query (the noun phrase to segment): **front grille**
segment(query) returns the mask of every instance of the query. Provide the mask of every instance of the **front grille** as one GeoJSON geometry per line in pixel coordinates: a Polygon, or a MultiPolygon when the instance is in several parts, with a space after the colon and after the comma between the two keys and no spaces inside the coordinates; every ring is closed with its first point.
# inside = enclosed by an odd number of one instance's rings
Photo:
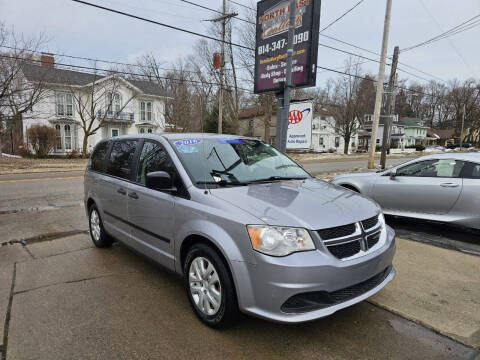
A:
{"type": "Polygon", "coordinates": [[[356,254],[361,250],[360,242],[357,240],[356,240],[349,242],[336,245],[327,245],[327,249],[331,252],[330,253],[339,259],[342,259],[347,258],[356,254]]]}
{"type": "Polygon", "coordinates": [[[391,266],[388,266],[385,270],[374,276],[360,283],[332,292],[321,291],[297,294],[288,299],[281,307],[281,310],[286,313],[301,313],[324,308],[350,300],[363,294],[371,290],[383,282],[391,271],[391,266]]]}
{"type": "Polygon", "coordinates": [[[317,232],[322,239],[324,240],[328,240],[330,239],[344,237],[353,234],[355,231],[355,224],[353,223],[354,224],[349,224],[341,226],[317,230],[317,232]]]}
{"type": "Polygon", "coordinates": [[[377,244],[380,238],[380,232],[379,232],[377,233],[376,233],[367,237],[367,242],[368,248],[371,248],[377,244]]]}
{"type": "Polygon", "coordinates": [[[365,230],[369,229],[377,225],[378,221],[378,215],[375,216],[362,221],[362,225],[365,230]]]}

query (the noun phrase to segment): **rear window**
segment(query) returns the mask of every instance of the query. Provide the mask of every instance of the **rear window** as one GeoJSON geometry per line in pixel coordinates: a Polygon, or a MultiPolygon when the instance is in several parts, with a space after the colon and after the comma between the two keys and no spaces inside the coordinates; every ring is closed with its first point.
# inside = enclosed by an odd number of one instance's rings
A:
{"type": "Polygon", "coordinates": [[[126,140],[122,141],[115,141],[112,146],[109,159],[107,163],[107,167],[106,172],[110,175],[126,179],[130,179],[137,145],[138,140],[126,140]]]}
{"type": "Polygon", "coordinates": [[[103,170],[104,160],[106,156],[111,142],[109,141],[104,141],[96,146],[90,158],[89,165],[90,169],[94,171],[103,172],[103,170]]]}

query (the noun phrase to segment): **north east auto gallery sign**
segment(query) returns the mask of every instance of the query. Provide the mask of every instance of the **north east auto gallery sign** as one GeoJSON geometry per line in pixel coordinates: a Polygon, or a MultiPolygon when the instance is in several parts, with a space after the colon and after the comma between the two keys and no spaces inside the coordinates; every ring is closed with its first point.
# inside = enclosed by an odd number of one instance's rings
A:
{"type": "MultiPolygon", "coordinates": [[[[257,3],[256,32],[255,78],[254,92],[258,93],[279,90],[281,83],[286,81],[286,63],[287,57],[289,17],[290,12],[289,5],[289,0],[262,0],[257,3]]],[[[320,11],[320,0],[296,0],[296,13],[294,42],[294,50],[292,62],[292,82],[295,87],[310,86],[315,86],[316,80],[316,67],[318,48],[318,42],[320,11]]]]}
{"type": "Polygon", "coordinates": [[[290,109],[288,119],[287,144],[287,149],[311,149],[312,130],[313,104],[310,102],[296,102],[290,104],[290,109]]]}

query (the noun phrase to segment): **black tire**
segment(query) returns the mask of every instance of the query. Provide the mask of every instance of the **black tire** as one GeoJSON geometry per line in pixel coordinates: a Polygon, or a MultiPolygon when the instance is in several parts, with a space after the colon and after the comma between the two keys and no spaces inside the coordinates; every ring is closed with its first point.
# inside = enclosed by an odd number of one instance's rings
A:
{"type": "Polygon", "coordinates": [[[218,253],[211,247],[203,243],[199,243],[192,246],[188,251],[185,261],[183,270],[185,287],[189,301],[193,310],[199,319],[205,324],[213,328],[223,328],[232,325],[235,321],[238,315],[238,306],[235,288],[228,268],[218,253]],[[213,266],[218,275],[221,287],[221,300],[219,309],[214,315],[206,315],[196,304],[190,289],[189,272],[190,267],[193,261],[201,257],[207,259],[213,266]]]}
{"type": "Polygon", "coordinates": [[[101,248],[109,247],[113,244],[113,239],[106,232],[103,225],[103,222],[96,204],[92,204],[89,209],[89,231],[91,239],[93,243],[96,247],[101,248]],[[99,234],[96,240],[96,236],[94,236],[95,231],[92,227],[92,217],[96,213],[98,217],[99,227],[99,234]]]}

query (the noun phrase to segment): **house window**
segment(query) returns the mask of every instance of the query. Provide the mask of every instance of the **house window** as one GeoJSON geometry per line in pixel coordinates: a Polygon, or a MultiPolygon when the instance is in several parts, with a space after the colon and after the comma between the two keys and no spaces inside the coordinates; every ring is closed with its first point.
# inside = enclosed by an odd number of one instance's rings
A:
{"type": "Polygon", "coordinates": [[[121,105],[121,98],[119,93],[115,92],[113,93],[109,93],[107,94],[108,114],[112,115],[120,113],[121,105]]]}
{"type": "Polygon", "coordinates": [[[141,128],[140,131],[141,134],[145,133],[145,129],[143,128],[141,128]]]}
{"type": "Polygon", "coordinates": [[[111,136],[114,137],[118,136],[119,134],[119,130],[117,129],[111,129],[111,136]]]}
{"type": "Polygon", "coordinates": [[[152,129],[148,129],[148,133],[152,133],[152,129]]]}
{"type": "Polygon", "coordinates": [[[141,101],[140,104],[140,113],[141,121],[151,121],[152,119],[152,102],[148,101],[141,101]]]}
{"type": "Polygon", "coordinates": [[[339,137],[335,137],[335,146],[337,149],[340,145],[340,139],[339,137]]]}
{"type": "Polygon", "coordinates": [[[323,137],[319,137],[319,146],[324,146],[324,138],[323,137]]]}
{"type": "Polygon", "coordinates": [[[69,126],[68,124],[64,126],[64,130],[65,146],[65,150],[71,150],[72,148],[72,142],[71,131],[70,124],[69,126]]]}
{"type": "Polygon", "coordinates": [[[321,120],[326,120],[326,117],[325,116],[321,116],[321,120]]]}
{"type": "Polygon", "coordinates": [[[72,94],[68,93],[57,93],[56,96],[56,114],[59,116],[69,116],[69,117],[73,116],[73,98],[72,94]]]}
{"type": "Polygon", "coordinates": [[[56,126],[55,124],[56,135],[55,148],[57,151],[61,151],[62,149],[62,139],[61,130],[61,126],[57,124],[56,126]]]}

